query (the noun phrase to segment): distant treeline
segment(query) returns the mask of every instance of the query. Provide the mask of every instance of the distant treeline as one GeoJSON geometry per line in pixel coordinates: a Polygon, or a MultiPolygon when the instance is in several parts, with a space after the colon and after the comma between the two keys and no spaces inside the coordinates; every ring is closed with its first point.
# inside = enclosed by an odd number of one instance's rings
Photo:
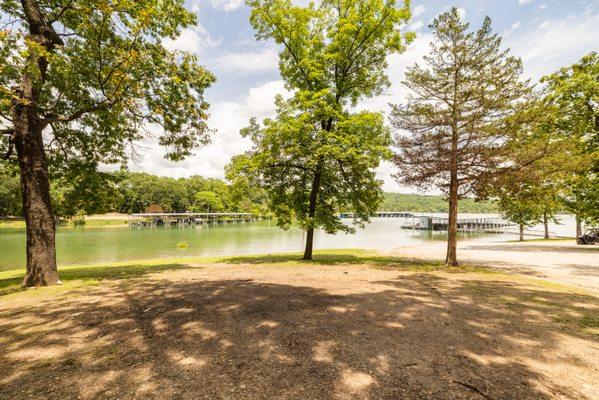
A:
{"type": "MultiPolygon", "coordinates": [[[[57,217],[70,218],[76,215],[100,214],[110,212],[135,213],[156,211],[169,212],[195,211],[200,212],[250,212],[256,214],[268,214],[268,205],[266,193],[261,189],[247,186],[231,185],[222,180],[197,176],[186,178],[176,178],[162,177],[144,173],[119,172],[101,173],[73,179],[60,178],[53,180],[51,189],[54,212],[57,217]]],[[[384,193],[384,199],[378,210],[410,211],[417,212],[448,212],[448,202],[440,196],[431,196],[410,194],[384,193]]],[[[18,177],[6,170],[0,170],[0,216],[22,216],[20,188],[18,177]]],[[[494,213],[499,212],[494,202],[477,202],[467,198],[460,203],[460,211],[474,213],[494,213]]]]}
{"type": "MultiPolygon", "coordinates": [[[[424,212],[449,212],[447,200],[440,196],[435,196],[411,194],[389,193],[385,193],[383,201],[379,209],[385,211],[401,211],[424,212]]],[[[476,201],[473,199],[462,199],[459,204],[459,211],[463,213],[498,213],[499,210],[495,202],[490,201],[476,201]]]]}
{"type": "MultiPolygon", "coordinates": [[[[206,212],[249,212],[255,214],[267,214],[267,199],[263,190],[245,185],[230,185],[222,180],[197,176],[186,178],[176,178],[162,177],[144,173],[134,173],[123,171],[116,172],[89,174],[69,178],[63,177],[52,180],[51,193],[54,215],[59,218],[68,218],[79,216],[112,212],[129,213],[152,212],[183,212],[187,211],[206,212]]],[[[18,177],[6,169],[0,168],[0,216],[22,216],[22,204],[18,177]]]]}

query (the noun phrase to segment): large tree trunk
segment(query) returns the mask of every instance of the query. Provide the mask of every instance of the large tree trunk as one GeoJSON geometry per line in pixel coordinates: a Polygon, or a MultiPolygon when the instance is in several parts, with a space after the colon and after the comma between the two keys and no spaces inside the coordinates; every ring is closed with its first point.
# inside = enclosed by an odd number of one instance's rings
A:
{"type": "Polygon", "coordinates": [[[522,242],[524,241],[524,226],[523,224],[519,224],[519,241],[522,242]]]}
{"type": "MultiPolygon", "coordinates": [[[[28,286],[50,285],[60,283],[57,271],[55,245],[55,223],[51,208],[48,171],[42,133],[46,122],[40,119],[39,102],[42,89],[45,83],[48,66],[48,60],[44,54],[33,52],[27,57],[27,66],[22,73],[18,87],[13,88],[13,107],[12,111],[14,134],[14,143],[17,153],[20,171],[20,177],[27,238],[27,270],[23,285],[28,286]],[[37,71],[32,70],[35,65],[37,71]]],[[[48,53],[52,53],[57,45],[64,43],[49,22],[36,0],[21,0],[24,15],[27,20],[29,32],[27,38],[45,49],[48,53]]]]}
{"type": "Polygon", "coordinates": [[[581,219],[577,216],[576,217],[576,236],[577,238],[583,235],[582,227],[582,223],[581,219]]]}
{"type": "Polygon", "coordinates": [[[309,203],[309,216],[311,225],[307,230],[305,248],[303,260],[312,260],[313,248],[314,230],[313,219],[315,215],[316,211],[316,207],[320,186],[322,171],[322,167],[320,163],[317,166],[314,176],[310,196],[309,203]]]}
{"type": "Polygon", "coordinates": [[[23,286],[40,286],[60,283],[57,270],[55,247],[55,222],[51,208],[49,180],[48,171],[42,136],[42,131],[30,107],[19,106],[12,114],[16,117],[14,124],[16,133],[15,142],[20,170],[20,178],[24,213],[26,225],[27,245],[26,251],[27,259],[27,269],[26,276],[23,282],[23,286]]]}
{"type": "Polygon", "coordinates": [[[545,211],[543,215],[544,231],[544,239],[548,239],[550,238],[549,233],[548,220],[548,216],[546,212],[545,211]]]}

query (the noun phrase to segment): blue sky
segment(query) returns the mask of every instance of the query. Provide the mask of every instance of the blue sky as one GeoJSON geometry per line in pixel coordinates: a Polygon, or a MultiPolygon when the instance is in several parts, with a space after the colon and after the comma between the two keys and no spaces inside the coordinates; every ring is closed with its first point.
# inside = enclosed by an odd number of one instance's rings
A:
{"type": "MultiPolygon", "coordinates": [[[[161,175],[178,177],[196,174],[222,178],[225,166],[232,156],[249,148],[250,143],[239,136],[239,129],[245,125],[251,116],[262,118],[272,115],[274,111],[273,99],[276,94],[286,92],[277,70],[277,49],[272,42],[257,42],[248,20],[250,11],[241,0],[188,0],[186,6],[198,15],[198,26],[184,31],[177,40],[164,42],[167,47],[191,51],[198,54],[202,63],[217,76],[217,82],[205,93],[211,105],[209,125],[214,130],[212,143],[196,151],[195,155],[181,162],[171,162],[163,159],[163,152],[152,139],[141,143],[131,168],[161,175]]],[[[473,28],[477,28],[486,14],[492,18],[494,30],[503,36],[505,46],[511,48],[513,54],[524,59],[525,76],[534,80],[563,66],[571,64],[590,51],[599,50],[599,0],[464,0],[451,2],[438,0],[421,1],[413,0],[412,4],[413,16],[407,28],[417,33],[417,38],[403,54],[390,56],[388,73],[393,84],[384,95],[363,101],[358,108],[388,112],[388,103],[401,103],[405,94],[401,84],[406,67],[419,61],[427,51],[431,37],[427,27],[435,16],[453,6],[457,6],[473,28]]],[[[387,191],[413,192],[412,188],[400,188],[391,177],[395,167],[386,162],[378,171],[387,191]]]]}

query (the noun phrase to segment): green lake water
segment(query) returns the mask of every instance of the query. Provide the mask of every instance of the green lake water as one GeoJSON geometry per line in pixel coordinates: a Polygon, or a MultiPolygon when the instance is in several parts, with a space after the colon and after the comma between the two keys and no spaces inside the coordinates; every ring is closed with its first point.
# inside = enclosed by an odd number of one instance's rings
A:
{"type": "MultiPolygon", "coordinates": [[[[57,255],[59,265],[77,265],[145,259],[207,256],[286,252],[302,252],[304,242],[303,232],[297,228],[292,228],[286,231],[277,228],[273,221],[190,227],[131,228],[127,226],[103,227],[59,228],[57,232],[57,255]],[[181,249],[176,246],[181,242],[186,242],[188,247],[181,249]]],[[[315,249],[359,248],[366,249],[386,250],[416,242],[447,239],[444,232],[414,231],[400,228],[407,220],[396,218],[376,218],[363,229],[358,229],[354,235],[342,234],[328,235],[320,231],[315,234],[315,249]]],[[[25,268],[25,230],[0,230],[0,270],[7,270],[25,268]]],[[[494,236],[479,236],[481,240],[506,240],[514,238],[506,235],[494,236]]]]}

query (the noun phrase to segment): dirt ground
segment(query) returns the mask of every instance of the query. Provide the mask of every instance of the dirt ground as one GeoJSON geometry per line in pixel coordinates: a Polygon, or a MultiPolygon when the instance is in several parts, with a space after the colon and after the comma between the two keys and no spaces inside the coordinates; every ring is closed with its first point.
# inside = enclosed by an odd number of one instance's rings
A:
{"type": "Polygon", "coordinates": [[[393,265],[384,267],[359,264],[320,265],[316,264],[279,265],[257,259],[250,264],[174,265],[171,270],[132,279],[107,281],[75,292],[47,295],[43,289],[12,294],[8,302],[0,299],[0,399],[17,399],[377,399],[599,399],[599,294],[568,290],[493,274],[470,272],[420,272],[393,265]]]}
{"type": "MultiPolygon", "coordinates": [[[[599,246],[585,246],[577,245],[573,241],[547,241],[511,242],[473,241],[459,241],[458,246],[458,256],[461,262],[469,263],[484,264],[504,271],[533,276],[561,283],[599,291],[599,246]]],[[[427,242],[419,244],[413,244],[396,248],[391,253],[396,255],[429,259],[444,259],[446,251],[446,242],[427,242]]]]}

